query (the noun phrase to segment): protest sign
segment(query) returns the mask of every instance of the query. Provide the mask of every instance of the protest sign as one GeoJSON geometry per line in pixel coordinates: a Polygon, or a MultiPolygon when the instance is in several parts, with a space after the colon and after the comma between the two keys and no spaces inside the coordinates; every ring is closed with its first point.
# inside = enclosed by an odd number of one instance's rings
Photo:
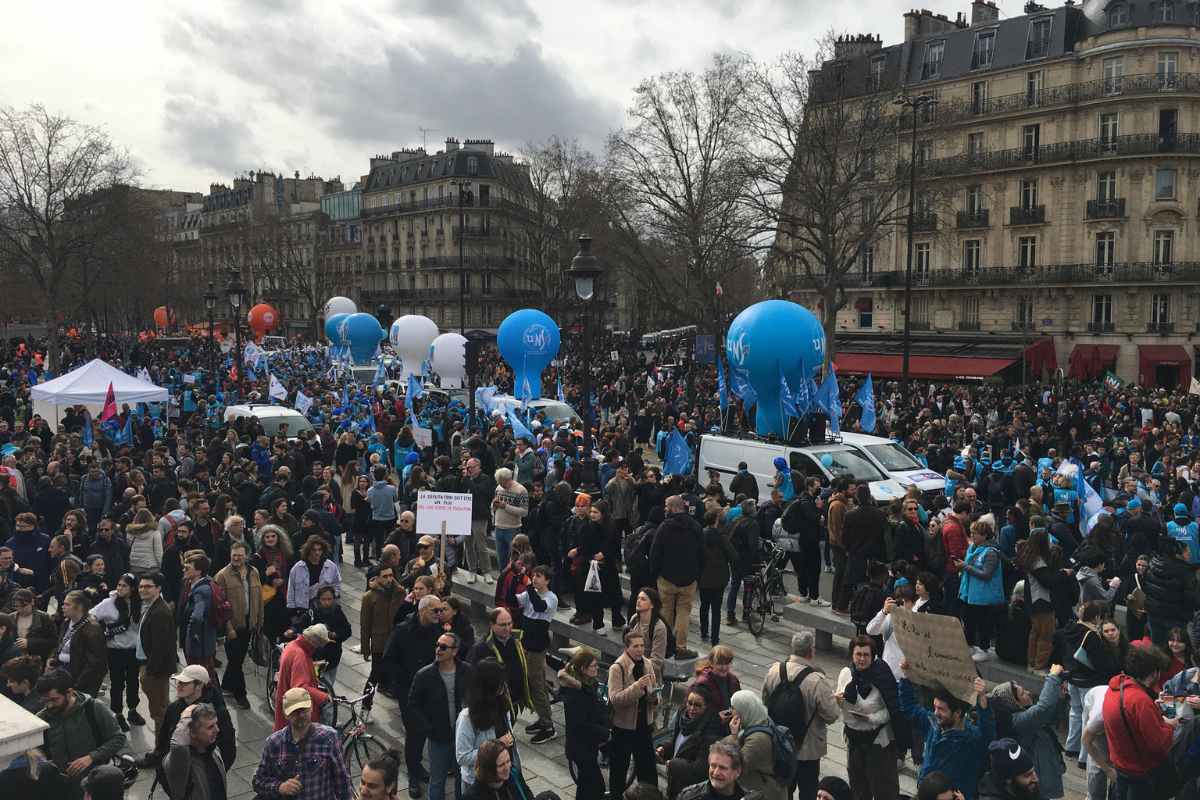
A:
{"type": "Polygon", "coordinates": [[[930,688],[943,687],[963,702],[974,705],[976,698],[974,683],[977,671],[960,622],[957,618],[948,615],[915,613],[896,606],[891,613],[893,633],[908,662],[907,677],[913,683],[930,688]]]}
{"type": "Polygon", "coordinates": [[[471,535],[472,495],[468,493],[451,493],[418,491],[416,533],[420,535],[436,535],[466,536],[471,535]]]}
{"type": "Polygon", "coordinates": [[[433,447],[433,433],[432,429],[418,426],[410,426],[414,441],[420,448],[433,447]]]}

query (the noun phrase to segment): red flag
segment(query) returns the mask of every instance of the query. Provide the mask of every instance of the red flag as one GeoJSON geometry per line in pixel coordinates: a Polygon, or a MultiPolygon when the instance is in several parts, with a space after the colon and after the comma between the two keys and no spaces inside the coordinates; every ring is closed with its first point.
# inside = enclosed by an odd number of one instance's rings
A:
{"type": "Polygon", "coordinates": [[[110,381],[101,415],[101,422],[106,421],[118,415],[118,411],[115,399],[115,392],[112,384],[110,381]]]}

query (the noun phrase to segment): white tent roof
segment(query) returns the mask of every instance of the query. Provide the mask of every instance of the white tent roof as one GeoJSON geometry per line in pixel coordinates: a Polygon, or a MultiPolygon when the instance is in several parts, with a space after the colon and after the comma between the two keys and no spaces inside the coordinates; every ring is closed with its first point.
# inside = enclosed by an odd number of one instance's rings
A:
{"type": "Polygon", "coordinates": [[[36,401],[45,401],[58,405],[88,404],[93,405],[104,405],[109,385],[113,386],[116,403],[165,402],[169,397],[168,390],[129,375],[99,359],[94,360],[63,376],[31,388],[31,397],[36,401]]]}

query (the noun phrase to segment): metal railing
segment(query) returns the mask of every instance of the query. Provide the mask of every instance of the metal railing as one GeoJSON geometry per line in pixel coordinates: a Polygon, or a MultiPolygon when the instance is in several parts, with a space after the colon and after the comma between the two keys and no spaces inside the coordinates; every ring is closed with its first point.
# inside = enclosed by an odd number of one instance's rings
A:
{"type": "Polygon", "coordinates": [[[916,212],[913,216],[913,230],[917,232],[927,232],[937,230],[937,223],[938,221],[936,213],[930,212],[916,212]]]}
{"type": "MultiPolygon", "coordinates": [[[[913,270],[913,285],[923,287],[1022,286],[1075,285],[1150,284],[1166,282],[1200,283],[1200,262],[1179,262],[1168,264],[1158,264],[1147,262],[1134,262],[1109,265],[1086,263],[1029,266],[983,267],[976,269],[948,268],[923,271],[913,270]]],[[[845,285],[849,288],[889,287],[900,290],[905,282],[903,270],[874,271],[866,281],[861,272],[856,269],[845,276],[845,285]]]]}
{"type": "Polygon", "coordinates": [[[982,328],[979,320],[962,320],[957,323],[956,328],[960,331],[978,331],[982,328]]]}
{"type": "Polygon", "coordinates": [[[962,229],[966,229],[985,228],[990,227],[990,217],[988,209],[978,209],[975,211],[957,211],[957,228],[962,229]]]}
{"type": "Polygon", "coordinates": [[[1112,198],[1105,200],[1089,200],[1087,203],[1087,209],[1086,214],[1088,219],[1124,218],[1126,216],[1125,211],[1125,198],[1112,198]]]}
{"type": "Polygon", "coordinates": [[[1166,321],[1152,321],[1147,324],[1147,333],[1153,333],[1164,334],[1173,333],[1175,329],[1175,325],[1174,322],[1166,321]]]}
{"type": "Polygon", "coordinates": [[[1087,332],[1096,333],[1109,333],[1114,331],[1115,327],[1113,322],[1092,321],[1087,324],[1087,332]]]}
{"type": "MultiPolygon", "coordinates": [[[[1169,153],[1188,155],[1200,155],[1200,134],[1187,133],[1166,137],[1155,134],[1133,134],[1107,138],[1086,139],[1010,149],[978,152],[925,161],[918,170],[918,177],[929,178],[1028,167],[1034,165],[1045,165],[1112,158],[1169,153]]],[[[907,175],[907,162],[897,164],[897,175],[907,175]]]]}
{"type": "Polygon", "coordinates": [[[1042,205],[1027,207],[1010,207],[1009,225],[1033,225],[1045,223],[1045,206],[1042,205]]]}

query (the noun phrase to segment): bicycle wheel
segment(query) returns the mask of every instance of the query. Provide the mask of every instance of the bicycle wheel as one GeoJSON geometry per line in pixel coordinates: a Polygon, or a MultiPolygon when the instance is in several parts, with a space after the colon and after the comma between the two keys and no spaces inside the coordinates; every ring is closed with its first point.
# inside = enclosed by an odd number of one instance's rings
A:
{"type": "Polygon", "coordinates": [[[361,734],[347,739],[344,745],[344,757],[352,778],[359,777],[365,765],[373,759],[380,757],[385,753],[386,747],[379,741],[369,734],[361,734]]]}
{"type": "Polygon", "coordinates": [[[769,612],[770,604],[767,588],[764,583],[758,581],[752,591],[751,598],[751,606],[747,615],[747,624],[752,634],[757,637],[763,633],[767,616],[769,612]]]}

